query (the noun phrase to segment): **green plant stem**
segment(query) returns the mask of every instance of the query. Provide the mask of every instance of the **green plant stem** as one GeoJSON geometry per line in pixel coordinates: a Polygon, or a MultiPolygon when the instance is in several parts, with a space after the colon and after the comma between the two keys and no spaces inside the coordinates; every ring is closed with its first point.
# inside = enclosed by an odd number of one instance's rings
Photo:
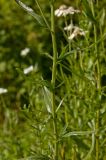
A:
{"type": "MultiPolygon", "coordinates": [[[[101,86],[100,77],[101,79],[100,70],[99,55],[98,56],[97,46],[96,41],[97,43],[97,36],[96,25],[94,25],[94,29],[95,41],[95,50],[97,57],[97,83],[98,97],[100,94],[101,90],[101,86]]],[[[96,160],[99,160],[99,151],[100,153],[99,148],[99,119],[100,115],[99,114],[99,110],[100,106],[99,106],[96,113],[96,128],[97,132],[96,133],[96,160]]]]}
{"type": "MultiPolygon", "coordinates": [[[[65,103],[64,110],[64,117],[66,126],[68,126],[68,121],[67,108],[66,104],[65,103]]],[[[65,74],[63,73],[62,66],[60,66],[60,69],[63,80],[65,82],[66,86],[66,91],[68,94],[67,85],[67,80],[65,74]]]]}
{"type": "MultiPolygon", "coordinates": [[[[94,37],[95,47],[95,51],[97,59],[97,66],[96,64],[97,68],[97,83],[98,97],[100,97],[101,89],[101,78],[100,65],[99,58],[100,60],[98,52],[97,39],[97,28],[95,23],[94,25],[94,37]]],[[[96,112],[96,122],[95,127],[97,132],[96,133],[96,144],[95,148],[96,150],[96,160],[99,160],[99,155],[100,151],[99,144],[99,125],[100,113],[99,109],[100,111],[100,106],[98,106],[98,108],[96,112]]],[[[93,1],[91,1],[91,7],[93,16],[95,17],[95,13],[94,8],[93,1]]],[[[97,4],[98,6],[98,3],[97,4]]]]}
{"type": "Polygon", "coordinates": [[[52,79],[51,81],[53,89],[52,94],[52,107],[53,121],[54,133],[55,139],[54,154],[54,160],[58,160],[58,140],[57,125],[57,120],[56,109],[55,94],[55,88],[56,76],[57,60],[57,49],[56,42],[55,31],[55,27],[54,12],[54,0],[51,4],[51,34],[52,38],[53,52],[53,60],[52,75],[52,79]]]}
{"type": "Polygon", "coordinates": [[[77,160],[77,155],[76,150],[76,146],[73,146],[72,151],[73,153],[72,160],[77,160]]]}
{"type": "MultiPolygon", "coordinates": [[[[72,32],[67,30],[67,38],[68,42],[69,46],[69,51],[71,51],[71,42],[68,38],[69,37],[71,33],[69,32],[72,32]]],[[[65,27],[68,27],[67,17],[65,17],[65,27]]],[[[71,18],[71,22],[72,24],[72,20],[71,18]]]]}
{"type": "Polygon", "coordinates": [[[96,136],[96,160],[99,160],[99,110],[97,110],[96,115],[96,131],[97,129],[96,136]]]}

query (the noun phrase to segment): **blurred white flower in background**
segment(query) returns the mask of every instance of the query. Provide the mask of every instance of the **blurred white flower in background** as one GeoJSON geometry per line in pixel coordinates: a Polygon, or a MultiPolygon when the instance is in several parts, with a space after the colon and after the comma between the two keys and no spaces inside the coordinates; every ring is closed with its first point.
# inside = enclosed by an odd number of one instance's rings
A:
{"type": "Polygon", "coordinates": [[[0,88],[0,94],[3,94],[8,92],[8,90],[4,88],[0,88]]]}
{"type": "Polygon", "coordinates": [[[34,69],[34,67],[32,65],[30,66],[29,67],[24,69],[24,74],[27,74],[33,71],[34,69]]]}
{"type": "Polygon", "coordinates": [[[28,56],[26,55],[30,52],[30,48],[26,48],[22,50],[21,51],[20,55],[23,57],[28,56]]]}
{"type": "Polygon", "coordinates": [[[59,17],[64,16],[64,17],[68,15],[73,15],[75,13],[80,13],[80,11],[75,9],[74,8],[70,6],[70,7],[65,6],[67,5],[62,5],[56,10],[55,11],[55,16],[59,17]]]}

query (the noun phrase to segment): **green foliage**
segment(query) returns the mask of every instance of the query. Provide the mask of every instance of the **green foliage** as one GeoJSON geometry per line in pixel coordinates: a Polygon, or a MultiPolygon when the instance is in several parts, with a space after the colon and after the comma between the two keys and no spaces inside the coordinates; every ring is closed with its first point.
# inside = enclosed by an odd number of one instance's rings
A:
{"type": "MultiPolygon", "coordinates": [[[[106,159],[106,151],[105,147],[106,143],[106,138],[105,134],[106,128],[106,57],[105,53],[106,49],[105,40],[106,42],[106,14],[105,1],[97,2],[85,0],[77,0],[73,2],[68,1],[55,1],[55,8],[57,8],[63,3],[69,5],[73,4],[75,8],[79,9],[81,12],[75,15],[64,17],[55,17],[55,25],[57,52],[58,54],[55,60],[56,72],[53,77],[53,73],[54,55],[52,49],[52,45],[51,32],[50,23],[53,17],[50,20],[50,9],[51,1],[40,0],[38,1],[23,1],[23,2],[16,0],[20,7],[13,1],[6,2],[3,0],[0,1],[0,73],[0,88],[5,88],[9,91],[6,93],[0,94],[0,144],[0,160],[22,160],[57,160],[54,156],[57,148],[58,160],[95,160],[106,159]],[[85,31],[85,36],[77,35],[69,41],[70,31],[65,31],[64,28],[71,22],[74,26],[78,26],[85,31]],[[29,66],[33,66],[32,70],[24,75],[25,71],[29,66]],[[22,56],[22,51],[26,51],[23,49],[29,49],[27,54],[22,56]],[[53,101],[55,102],[54,112],[53,110],[53,101]]],[[[75,28],[71,29],[71,37],[75,29],[75,28]]]]}

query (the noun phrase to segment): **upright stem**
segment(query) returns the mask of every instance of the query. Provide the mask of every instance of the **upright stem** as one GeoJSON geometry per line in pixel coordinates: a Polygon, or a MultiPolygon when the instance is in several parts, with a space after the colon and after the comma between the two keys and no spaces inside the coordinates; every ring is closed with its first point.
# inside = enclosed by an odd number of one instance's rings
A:
{"type": "MultiPolygon", "coordinates": [[[[97,57],[97,86],[98,96],[100,96],[101,88],[101,77],[100,68],[99,57],[97,49],[97,31],[95,23],[94,25],[94,29],[95,43],[95,49],[97,57]]],[[[96,122],[95,126],[96,130],[96,160],[99,160],[99,152],[100,154],[99,147],[99,125],[100,113],[99,109],[100,111],[100,107],[99,105],[98,108],[96,112],[96,122]]],[[[100,105],[100,103],[98,104],[100,105]]]]}
{"type": "MultiPolygon", "coordinates": [[[[101,88],[101,81],[100,83],[101,79],[100,66],[99,57],[97,49],[97,43],[96,45],[97,39],[97,32],[96,25],[94,25],[94,29],[95,39],[95,49],[97,57],[97,84],[98,96],[100,96],[101,88]]],[[[100,111],[100,107],[99,105],[98,108],[96,112],[96,131],[97,129],[96,136],[96,160],[99,160],[99,152],[100,154],[99,147],[99,125],[100,113],[99,109],[100,111]]],[[[100,103],[98,104],[100,105],[100,103]]]]}
{"type": "Polygon", "coordinates": [[[51,34],[52,38],[53,52],[53,60],[52,75],[52,79],[51,81],[53,89],[52,94],[52,108],[53,120],[54,134],[55,138],[54,151],[54,160],[58,160],[58,140],[57,125],[57,120],[56,109],[55,94],[55,88],[56,76],[57,60],[57,49],[56,42],[55,31],[55,27],[54,12],[54,1],[52,1],[51,6],[51,34]]]}
{"type": "Polygon", "coordinates": [[[99,110],[97,110],[96,115],[96,131],[97,129],[96,136],[96,160],[99,160],[99,110]]]}
{"type": "MultiPolygon", "coordinates": [[[[97,57],[97,83],[98,97],[100,94],[101,89],[100,78],[100,68],[99,57],[97,49],[97,43],[96,45],[97,39],[97,33],[96,26],[94,23],[94,28],[95,42],[95,49],[97,57]]],[[[99,148],[99,121],[100,117],[99,113],[100,115],[99,110],[100,106],[98,106],[98,108],[96,112],[96,131],[97,129],[96,136],[96,160],[99,160],[99,151],[100,153],[99,148]]]]}
{"type": "MultiPolygon", "coordinates": [[[[100,66],[99,57],[97,45],[97,28],[95,23],[94,26],[94,37],[95,47],[95,51],[97,59],[97,84],[98,96],[100,96],[101,88],[101,77],[100,66]]],[[[95,127],[97,132],[96,133],[96,147],[95,145],[96,151],[96,160],[99,160],[99,152],[100,154],[99,147],[99,125],[100,113],[99,109],[100,111],[100,106],[98,106],[98,108],[96,112],[96,122],[95,127]]],[[[91,0],[91,7],[94,18],[95,16],[95,14],[93,2],[91,0]]],[[[98,6],[98,2],[97,0],[97,4],[98,6]]]]}
{"type": "MultiPolygon", "coordinates": [[[[68,39],[69,49],[69,53],[71,50],[71,41],[68,39]]],[[[68,27],[67,17],[65,17],[65,27],[68,27]]],[[[73,31],[68,31],[67,29],[67,38],[69,37],[71,33],[69,33],[73,31]]],[[[72,23],[72,17],[71,19],[71,25],[72,23]]]]}

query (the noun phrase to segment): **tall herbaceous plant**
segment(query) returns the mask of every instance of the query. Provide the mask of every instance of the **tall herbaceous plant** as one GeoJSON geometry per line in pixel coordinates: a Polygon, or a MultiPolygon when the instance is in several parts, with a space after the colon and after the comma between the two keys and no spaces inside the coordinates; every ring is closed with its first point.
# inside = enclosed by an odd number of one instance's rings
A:
{"type": "MultiPolygon", "coordinates": [[[[52,76],[50,82],[49,80],[45,80],[43,76],[40,77],[40,81],[42,85],[41,93],[44,99],[44,104],[46,115],[40,125],[37,123],[33,126],[38,133],[39,137],[35,137],[36,144],[39,143],[38,147],[33,148],[33,152],[34,156],[38,159],[65,160],[75,160],[79,159],[84,160],[93,160],[106,159],[106,148],[105,150],[106,140],[105,132],[106,126],[106,120],[105,116],[106,112],[106,79],[106,65],[105,40],[106,36],[105,17],[106,19],[104,6],[101,7],[101,2],[92,0],[77,0],[75,7],[68,5],[72,2],[65,4],[61,4],[57,9],[59,2],[55,0],[51,0],[45,1],[45,6],[48,2],[50,5],[50,11],[49,18],[46,17],[44,12],[41,6],[41,0],[35,0],[35,4],[38,9],[39,14],[34,10],[19,0],[15,0],[17,4],[21,6],[24,10],[34,17],[38,23],[45,32],[49,32],[51,36],[51,40],[50,44],[45,44],[52,49],[52,54],[48,53],[45,55],[51,63],[50,71],[52,76]],[[37,125],[39,125],[39,129],[38,130],[37,125]]],[[[33,111],[40,113],[40,108],[37,112],[36,109],[33,111]]],[[[45,61],[42,63],[46,63],[45,61]]]]}

